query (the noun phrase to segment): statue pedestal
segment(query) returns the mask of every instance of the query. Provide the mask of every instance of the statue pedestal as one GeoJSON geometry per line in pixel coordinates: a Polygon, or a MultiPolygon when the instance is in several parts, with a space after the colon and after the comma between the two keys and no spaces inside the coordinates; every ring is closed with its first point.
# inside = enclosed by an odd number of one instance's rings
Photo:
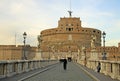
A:
{"type": "Polygon", "coordinates": [[[82,51],[80,62],[80,64],[85,65],[87,64],[85,64],[86,58],[85,53],[83,52],[82,51]]]}
{"type": "Polygon", "coordinates": [[[99,60],[98,55],[98,54],[95,49],[92,49],[90,55],[90,59],[88,60],[99,60]]]}
{"type": "Polygon", "coordinates": [[[54,53],[51,58],[51,60],[56,60],[55,55],[54,57],[54,53]]]}
{"type": "Polygon", "coordinates": [[[42,59],[41,56],[41,51],[37,50],[37,51],[34,58],[32,59],[35,60],[41,60],[42,59]]]}

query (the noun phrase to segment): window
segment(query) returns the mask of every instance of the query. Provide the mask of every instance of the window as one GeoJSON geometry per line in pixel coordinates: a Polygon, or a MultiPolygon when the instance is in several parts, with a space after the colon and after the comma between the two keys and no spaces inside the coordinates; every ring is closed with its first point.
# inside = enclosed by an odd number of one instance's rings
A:
{"type": "Polygon", "coordinates": [[[93,30],[94,33],[97,31],[93,30]]]}
{"type": "Polygon", "coordinates": [[[62,23],[61,26],[63,26],[62,23]]]}
{"type": "Polygon", "coordinates": [[[73,31],[73,28],[66,28],[66,31],[73,31]]]}

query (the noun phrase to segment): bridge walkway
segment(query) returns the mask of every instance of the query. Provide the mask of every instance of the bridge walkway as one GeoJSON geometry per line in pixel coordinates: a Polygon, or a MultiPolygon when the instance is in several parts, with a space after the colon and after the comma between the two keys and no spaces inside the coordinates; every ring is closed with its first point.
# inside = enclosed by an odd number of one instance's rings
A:
{"type": "Polygon", "coordinates": [[[76,64],[72,62],[68,62],[68,65],[67,70],[64,70],[62,66],[63,66],[62,63],[60,63],[44,68],[39,69],[32,71],[28,72],[13,76],[14,77],[10,77],[3,79],[0,80],[1,81],[120,81],[118,80],[114,80],[112,79],[108,76],[106,76],[100,73],[98,73],[92,70],[78,64],[76,64]]]}

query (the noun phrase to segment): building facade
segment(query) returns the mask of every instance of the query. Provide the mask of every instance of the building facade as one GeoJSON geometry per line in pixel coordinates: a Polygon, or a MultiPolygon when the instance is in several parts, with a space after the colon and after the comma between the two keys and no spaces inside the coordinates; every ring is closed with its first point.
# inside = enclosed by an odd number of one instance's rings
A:
{"type": "MultiPolygon", "coordinates": [[[[118,46],[106,46],[105,49],[106,54],[107,58],[107,60],[110,60],[113,61],[111,60],[116,61],[120,61],[120,43],[118,43],[118,46]]],[[[99,59],[102,59],[102,54],[104,50],[104,47],[97,47],[96,49],[99,56],[99,59]]]]}
{"type": "Polygon", "coordinates": [[[13,45],[0,45],[0,60],[22,60],[24,52],[25,50],[25,55],[27,59],[25,60],[32,60],[35,56],[37,47],[31,47],[30,45],[26,45],[25,49],[24,51],[24,46],[22,45],[17,45],[19,46],[13,45]]]}
{"type": "Polygon", "coordinates": [[[101,46],[101,31],[97,29],[93,28],[86,27],[82,27],[80,18],[74,17],[70,17],[72,16],[68,17],[60,18],[60,20],[58,22],[58,26],[55,28],[43,30],[38,37],[39,45],[40,46],[38,46],[41,51],[41,57],[44,59],[56,59],[67,58],[71,58],[75,60],[76,60],[76,59],[78,55],[78,51],[81,50],[82,47],[89,48],[91,47],[91,42],[94,41],[95,48],[96,47],[101,46]],[[96,39],[92,40],[94,36],[94,38],[96,39]]]}

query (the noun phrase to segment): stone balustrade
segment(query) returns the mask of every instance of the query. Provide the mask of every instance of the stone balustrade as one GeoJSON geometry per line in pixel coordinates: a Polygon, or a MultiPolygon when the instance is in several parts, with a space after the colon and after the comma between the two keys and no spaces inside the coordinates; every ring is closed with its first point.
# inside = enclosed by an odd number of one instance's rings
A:
{"type": "Polygon", "coordinates": [[[87,63],[87,67],[92,69],[95,70],[97,69],[98,63],[99,61],[101,65],[101,69],[100,72],[111,77],[111,78],[120,80],[120,61],[116,61],[102,60],[88,60],[87,63]]]}
{"type": "Polygon", "coordinates": [[[30,71],[36,69],[44,67],[57,63],[57,61],[55,60],[49,60],[51,61],[47,60],[17,60],[13,61],[0,61],[0,78],[3,78],[15,75],[16,74],[17,74],[30,71]]]}

